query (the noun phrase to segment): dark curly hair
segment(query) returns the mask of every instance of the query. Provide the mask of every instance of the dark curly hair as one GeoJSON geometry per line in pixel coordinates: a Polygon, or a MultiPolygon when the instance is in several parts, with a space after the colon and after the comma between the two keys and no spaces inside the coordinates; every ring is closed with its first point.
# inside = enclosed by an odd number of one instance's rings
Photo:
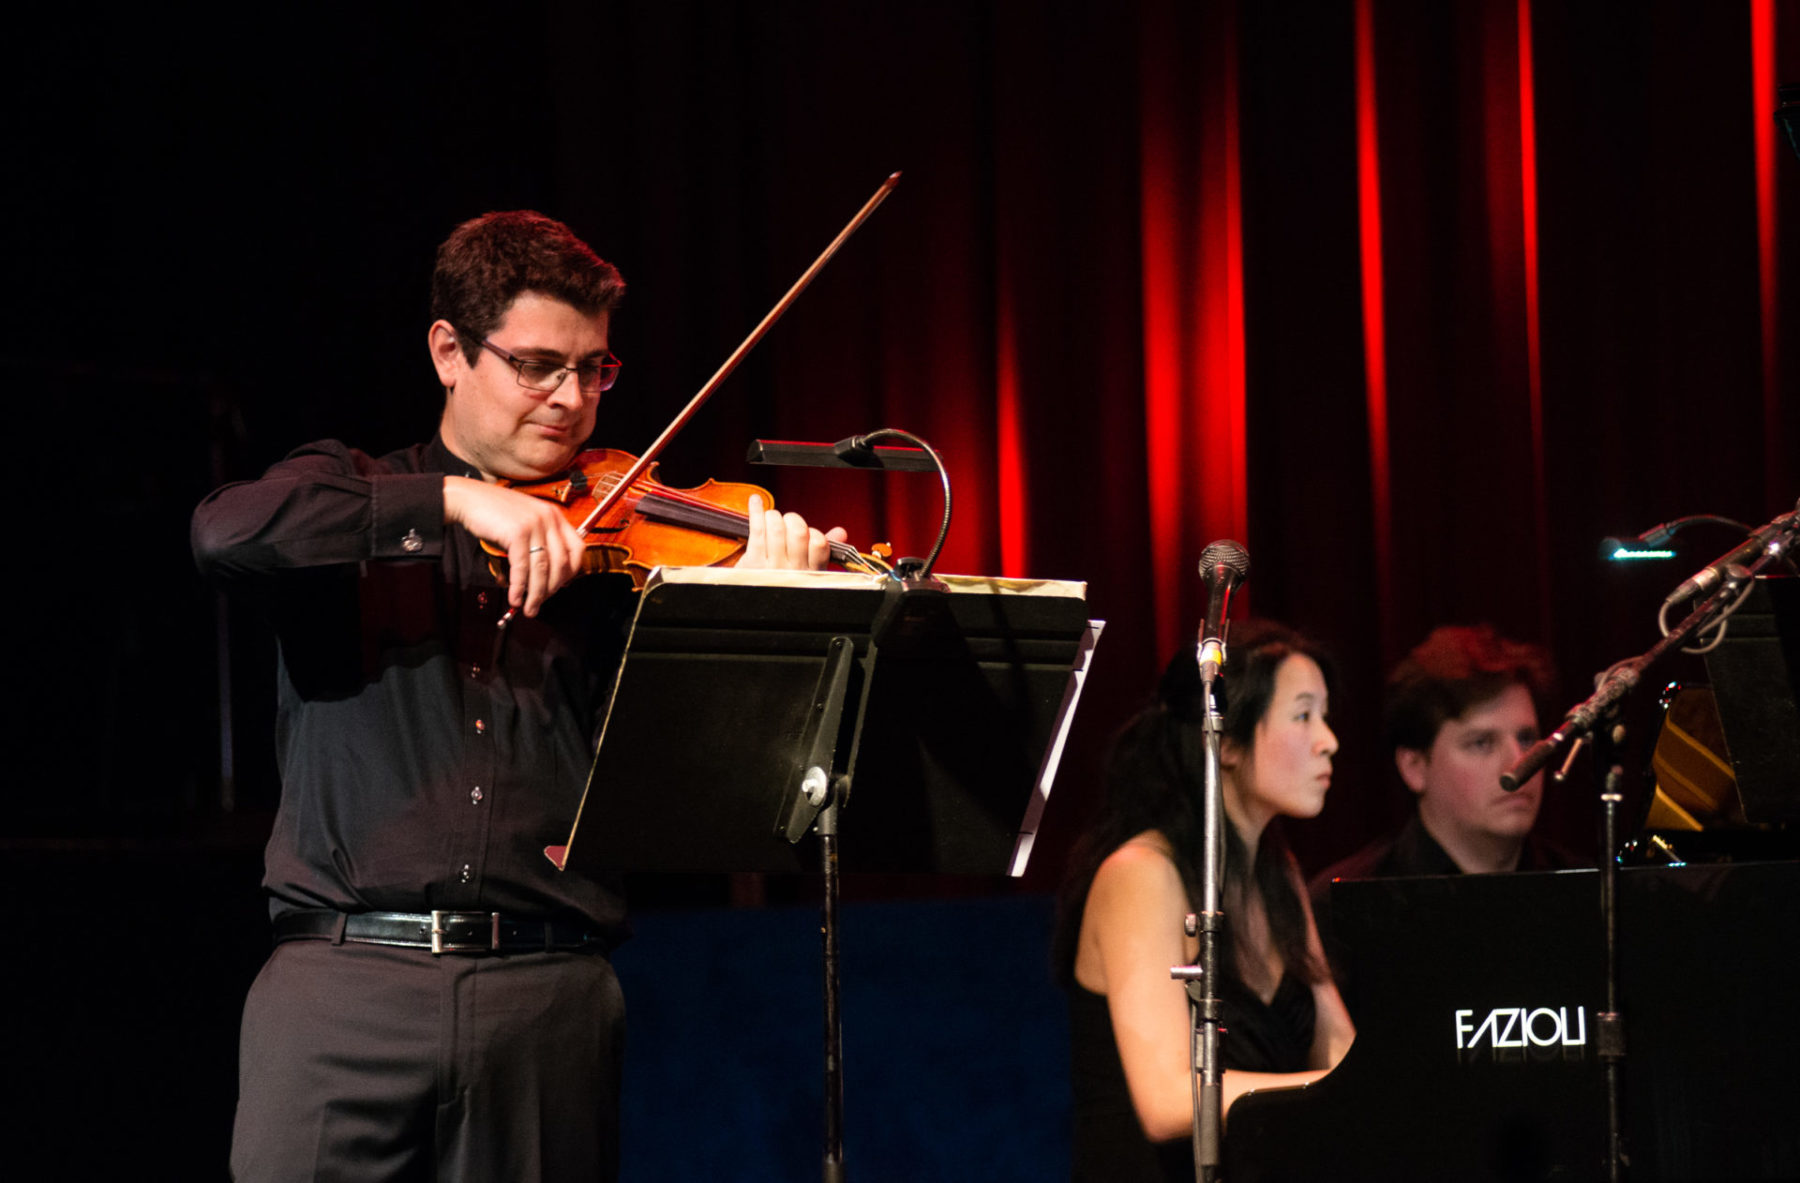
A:
{"type": "MultiPolygon", "coordinates": [[[[1202,731],[1205,707],[1193,648],[1184,648],[1168,663],[1153,701],[1129,721],[1113,741],[1105,777],[1105,798],[1095,824],[1077,845],[1060,897],[1053,955],[1059,979],[1070,984],[1086,896],[1101,862],[1133,837],[1148,830],[1160,831],[1168,841],[1190,902],[1197,908],[1202,892],[1204,746],[1202,731]]],[[[1225,904],[1228,927],[1221,953],[1229,966],[1232,948],[1241,941],[1242,901],[1251,889],[1259,893],[1268,919],[1271,938],[1286,967],[1315,983],[1327,974],[1307,948],[1305,914],[1291,877],[1292,857],[1278,818],[1274,818],[1261,835],[1253,862],[1236,828],[1227,821],[1225,904]]],[[[1330,657],[1315,642],[1281,624],[1251,620],[1234,626],[1225,673],[1223,735],[1247,751],[1253,746],[1256,728],[1273,700],[1277,670],[1290,655],[1303,654],[1318,663],[1330,691],[1336,678],[1330,657]]]]}
{"type": "Polygon", "coordinates": [[[462,350],[470,363],[477,361],[482,340],[497,329],[517,296],[529,290],[568,303],[590,317],[616,308],[626,289],[617,269],[602,259],[564,224],[534,211],[504,211],[485,214],[459,225],[439,247],[431,287],[431,316],[458,329],[462,350]]]}
{"type": "Polygon", "coordinates": [[[1461,718],[1470,708],[1489,701],[1514,684],[1526,686],[1540,710],[1554,685],[1554,669],[1549,655],[1543,647],[1504,638],[1488,623],[1474,626],[1442,626],[1434,630],[1389,674],[1385,710],[1385,732],[1390,751],[1400,748],[1429,752],[1440,728],[1450,720],[1461,718]]]}

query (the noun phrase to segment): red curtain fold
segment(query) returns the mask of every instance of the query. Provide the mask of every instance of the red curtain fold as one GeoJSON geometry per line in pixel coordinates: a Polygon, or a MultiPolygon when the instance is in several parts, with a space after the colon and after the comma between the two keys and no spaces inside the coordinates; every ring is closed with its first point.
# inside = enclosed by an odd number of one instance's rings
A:
{"type": "Polygon", "coordinates": [[[1235,3],[1226,2],[1195,9],[1146,5],[1142,30],[1141,206],[1146,504],[1151,530],[1150,611],[1154,613],[1158,651],[1167,653],[1197,625],[1188,612],[1198,553],[1210,540],[1227,537],[1250,541],[1246,457],[1244,292],[1235,3]]]}

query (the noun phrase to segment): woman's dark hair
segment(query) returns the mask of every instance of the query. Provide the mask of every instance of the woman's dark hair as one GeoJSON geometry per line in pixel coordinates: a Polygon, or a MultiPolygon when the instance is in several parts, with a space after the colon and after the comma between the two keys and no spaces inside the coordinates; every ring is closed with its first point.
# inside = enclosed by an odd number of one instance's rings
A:
{"type": "MultiPolygon", "coordinates": [[[[1057,972],[1066,985],[1071,981],[1086,894],[1101,863],[1124,843],[1149,829],[1161,832],[1169,842],[1190,903],[1201,901],[1204,753],[1202,731],[1205,709],[1194,651],[1184,647],[1167,665],[1154,700],[1125,726],[1113,741],[1105,778],[1105,797],[1095,824],[1077,846],[1060,899],[1054,955],[1057,972]]],[[[1228,929],[1221,949],[1226,965],[1241,937],[1242,902],[1252,888],[1261,897],[1274,945],[1287,968],[1310,981],[1320,981],[1326,972],[1307,949],[1305,914],[1290,874],[1291,855],[1277,817],[1263,831],[1252,865],[1243,839],[1227,821],[1225,905],[1228,929]]],[[[1273,700],[1277,670],[1290,655],[1304,654],[1319,664],[1329,691],[1335,678],[1331,660],[1315,643],[1292,629],[1268,621],[1245,621],[1233,628],[1224,675],[1224,736],[1246,752],[1252,747],[1256,728],[1273,700]]]]}

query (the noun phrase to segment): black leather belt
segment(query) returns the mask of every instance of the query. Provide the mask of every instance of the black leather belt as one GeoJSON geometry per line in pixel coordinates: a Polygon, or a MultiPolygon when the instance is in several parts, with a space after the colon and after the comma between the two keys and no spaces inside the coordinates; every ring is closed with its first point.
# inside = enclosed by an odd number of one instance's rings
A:
{"type": "Polygon", "coordinates": [[[588,926],[566,921],[511,917],[491,912],[439,911],[424,913],[372,912],[347,914],[325,909],[287,913],[273,922],[276,943],[299,939],[318,939],[428,949],[433,953],[493,953],[582,949],[607,951],[609,940],[588,926]]]}

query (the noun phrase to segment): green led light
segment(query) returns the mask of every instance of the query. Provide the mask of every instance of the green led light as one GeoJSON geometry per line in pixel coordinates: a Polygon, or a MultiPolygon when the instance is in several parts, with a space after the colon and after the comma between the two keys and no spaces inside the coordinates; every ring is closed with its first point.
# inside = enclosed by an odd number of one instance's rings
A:
{"type": "Polygon", "coordinates": [[[1675,557],[1675,551],[1664,549],[1640,549],[1636,550],[1620,547],[1612,552],[1609,558],[1614,561],[1637,560],[1656,560],[1671,559],[1675,557]]]}

